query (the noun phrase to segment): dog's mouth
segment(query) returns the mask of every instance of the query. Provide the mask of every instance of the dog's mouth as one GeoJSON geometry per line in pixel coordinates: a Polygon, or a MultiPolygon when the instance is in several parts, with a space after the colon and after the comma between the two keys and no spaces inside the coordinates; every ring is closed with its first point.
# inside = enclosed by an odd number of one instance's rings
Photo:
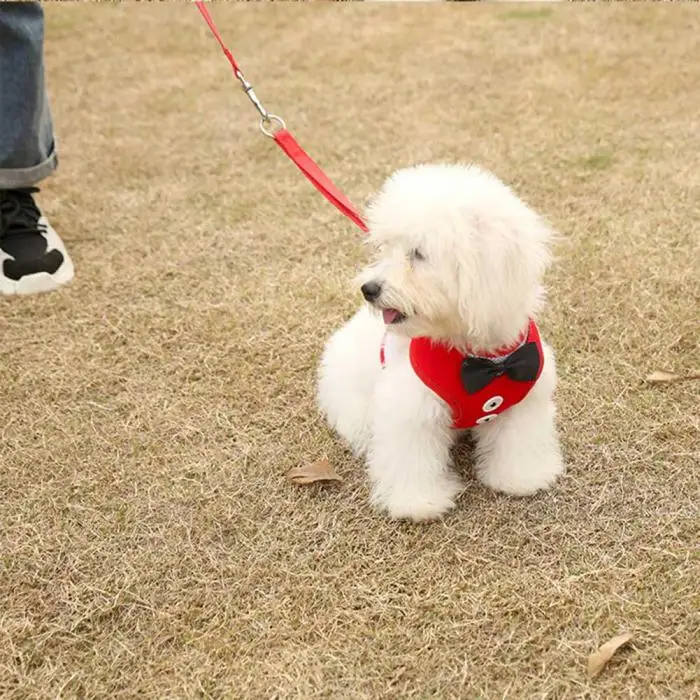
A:
{"type": "Polygon", "coordinates": [[[400,323],[406,319],[406,315],[399,311],[398,310],[389,308],[390,309],[382,309],[383,322],[387,325],[392,325],[400,323]]]}

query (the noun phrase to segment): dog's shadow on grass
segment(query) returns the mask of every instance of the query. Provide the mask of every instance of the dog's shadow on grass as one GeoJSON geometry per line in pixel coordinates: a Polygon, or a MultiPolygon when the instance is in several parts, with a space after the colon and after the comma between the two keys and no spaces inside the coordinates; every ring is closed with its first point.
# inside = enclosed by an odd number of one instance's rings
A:
{"type": "Polygon", "coordinates": [[[458,438],[451,450],[453,462],[453,468],[465,482],[471,482],[475,481],[474,472],[475,448],[475,443],[471,435],[467,433],[458,438]]]}

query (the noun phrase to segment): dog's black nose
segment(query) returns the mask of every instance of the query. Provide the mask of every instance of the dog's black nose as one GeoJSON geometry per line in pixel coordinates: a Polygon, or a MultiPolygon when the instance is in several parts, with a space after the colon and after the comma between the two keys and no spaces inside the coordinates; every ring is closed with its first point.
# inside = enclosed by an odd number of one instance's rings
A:
{"type": "Polygon", "coordinates": [[[376,300],[380,295],[382,290],[381,284],[374,281],[371,281],[366,283],[361,286],[361,291],[364,297],[368,302],[372,302],[376,300]]]}

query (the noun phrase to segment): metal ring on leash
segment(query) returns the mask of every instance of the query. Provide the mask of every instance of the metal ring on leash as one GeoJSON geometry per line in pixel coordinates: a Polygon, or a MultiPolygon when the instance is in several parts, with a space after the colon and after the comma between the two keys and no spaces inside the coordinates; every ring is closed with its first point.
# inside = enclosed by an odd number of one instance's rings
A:
{"type": "Polygon", "coordinates": [[[323,172],[318,165],[301,147],[291,134],[286,129],[286,125],[283,119],[267,112],[257,96],[251,83],[245,78],[233,56],[226,46],[206,6],[205,0],[195,0],[195,4],[223,52],[241,86],[262,118],[259,126],[263,134],[275,140],[277,144],[321,194],[366,233],[368,228],[361,215],[343,193],[323,172]]]}
{"type": "Polygon", "coordinates": [[[267,116],[262,118],[259,125],[261,132],[268,137],[274,139],[275,136],[279,131],[286,130],[286,124],[282,118],[273,114],[267,114],[267,116]],[[276,124],[276,128],[265,128],[273,124],[276,124]]]}

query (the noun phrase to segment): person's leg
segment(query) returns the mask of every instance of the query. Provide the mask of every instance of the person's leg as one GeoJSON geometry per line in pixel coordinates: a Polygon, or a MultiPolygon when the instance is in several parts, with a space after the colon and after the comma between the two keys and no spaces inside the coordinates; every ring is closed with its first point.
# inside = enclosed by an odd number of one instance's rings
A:
{"type": "Polygon", "coordinates": [[[61,240],[39,211],[33,199],[36,184],[51,174],[58,165],[50,109],[44,83],[43,48],[44,33],[43,8],[37,3],[0,3],[0,294],[19,294],[53,290],[73,278],[73,266],[61,240]]]}
{"type": "Polygon", "coordinates": [[[55,171],[57,163],[50,110],[44,83],[43,50],[44,28],[42,6],[32,3],[1,3],[0,11],[0,189],[4,190],[31,187],[55,171]]]}

